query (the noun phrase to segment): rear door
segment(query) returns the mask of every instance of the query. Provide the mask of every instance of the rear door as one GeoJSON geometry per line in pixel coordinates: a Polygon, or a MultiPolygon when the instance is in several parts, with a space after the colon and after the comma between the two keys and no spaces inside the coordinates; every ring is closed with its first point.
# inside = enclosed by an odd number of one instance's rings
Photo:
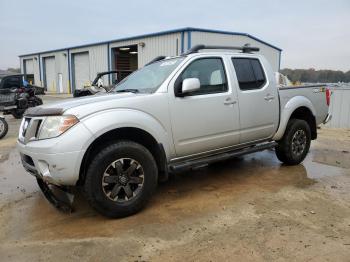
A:
{"type": "Polygon", "coordinates": [[[173,138],[176,151],[177,157],[182,157],[197,154],[238,144],[239,140],[239,114],[236,101],[237,99],[235,91],[232,87],[230,79],[231,74],[225,69],[229,64],[229,60],[225,63],[223,58],[219,57],[201,57],[189,61],[185,67],[172,81],[169,86],[169,104],[171,116],[173,138]],[[181,86],[185,78],[198,78],[201,84],[200,89],[183,97],[177,96],[175,90],[181,86]]]}
{"type": "Polygon", "coordinates": [[[246,143],[271,138],[274,134],[278,127],[279,117],[279,103],[278,92],[273,76],[269,77],[260,58],[240,57],[239,56],[230,58],[234,68],[238,85],[238,95],[240,118],[241,135],[240,136],[240,143],[246,143]]]}

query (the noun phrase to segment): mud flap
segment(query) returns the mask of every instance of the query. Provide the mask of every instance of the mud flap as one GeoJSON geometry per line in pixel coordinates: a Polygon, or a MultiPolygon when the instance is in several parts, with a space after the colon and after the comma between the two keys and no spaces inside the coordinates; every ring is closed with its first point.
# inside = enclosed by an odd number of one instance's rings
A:
{"type": "Polygon", "coordinates": [[[68,188],[61,187],[54,185],[45,183],[42,179],[38,178],[37,177],[37,182],[42,192],[48,201],[56,208],[61,211],[65,213],[71,213],[73,210],[73,206],[72,206],[74,198],[74,196],[68,189],[68,188]]]}

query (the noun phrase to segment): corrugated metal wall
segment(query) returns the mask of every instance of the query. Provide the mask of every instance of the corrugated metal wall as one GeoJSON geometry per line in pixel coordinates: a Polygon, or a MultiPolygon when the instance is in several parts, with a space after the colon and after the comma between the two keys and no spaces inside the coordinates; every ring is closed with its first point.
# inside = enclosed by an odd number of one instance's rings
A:
{"type": "MultiPolygon", "coordinates": [[[[170,56],[181,55],[183,45],[183,51],[187,50],[189,45],[193,46],[197,44],[226,45],[242,45],[249,43],[253,46],[259,46],[261,49],[261,53],[265,55],[270,62],[274,70],[278,71],[279,65],[280,51],[266,45],[248,37],[244,36],[205,32],[191,31],[189,40],[189,32],[176,32],[163,35],[156,35],[135,39],[122,41],[118,41],[96,45],[73,48],[61,51],[56,51],[39,55],[21,57],[21,66],[23,74],[23,63],[24,59],[33,59],[35,84],[43,86],[43,57],[54,56],[55,60],[56,75],[55,78],[58,83],[58,75],[62,73],[63,81],[63,93],[69,93],[71,89],[73,78],[72,56],[76,53],[89,52],[89,66],[90,77],[89,81],[92,82],[96,76],[97,73],[113,69],[113,48],[131,45],[138,45],[138,67],[140,68],[157,56],[162,55],[170,56]],[[39,65],[40,64],[41,70],[39,71],[39,65]],[[40,78],[40,72],[41,71],[41,81],[40,78]]],[[[104,82],[108,84],[108,76],[104,76],[104,82]]]]}
{"type": "MultiPolygon", "coordinates": [[[[88,52],[89,54],[89,64],[85,66],[89,67],[90,77],[89,82],[90,80],[90,83],[94,80],[97,74],[101,72],[108,71],[108,47],[107,43],[102,45],[93,46],[81,48],[75,48],[70,50],[70,54],[71,56],[75,54],[76,53],[88,52]]],[[[104,82],[108,82],[107,76],[106,78],[105,76],[104,82]]],[[[71,68],[71,72],[73,70],[72,66],[71,68]]]]}
{"type": "Polygon", "coordinates": [[[337,128],[350,128],[350,89],[348,88],[337,88],[332,90],[331,102],[329,110],[332,115],[332,119],[330,121],[327,125],[328,127],[337,128]]]}
{"type": "MultiPolygon", "coordinates": [[[[242,46],[248,43],[252,46],[256,46],[260,48],[260,53],[264,55],[271,64],[274,71],[278,71],[279,67],[280,51],[266,45],[253,39],[246,36],[236,35],[232,35],[216,33],[204,32],[192,32],[191,34],[192,42],[191,40],[192,46],[199,44],[216,45],[237,46],[242,46]]],[[[187,42],[185,42],[185,46],[187,46],[187,42]]]]}
{"type": "Polygon", "coordinates": [[[137,39],[136,40],[124,41],[112,42],[110,45],[110,49],[123,46],[134,45],[138,45],[138,67],[140,68],[150,61],[154,58],[161,55],[173,56],[181,54],[181,33],[175,33],[171,34],[164,35],[137,39]],[[144,47],[137,44],[144,43],[144,47]]]}
{"type": "MultiPolygon", "coordinates": [[[[43,81],[43,60],[47,57],[55,57],[55,86],[58,87],[58,75],[62,73],[63,81],[63,90],[64,94],[69,92],[69,88],[68,65],[68,55],[67,51],[60,51],[58,52],[46,53],[41,55],[42,79],[43,81]]],[[[55,89],[58,90],[58,88],[55,89]]]]}
{"type": "Polygon", "coordinates": [[[24,70],[26,74],[34,74],[34,65],[33,60],[35,59],[28,59],[24,60],[24,70]]]}
{"type": "Polygon", "coordinates": [[[24,64],[26,59],[32,59],[33,61],[34,84],[41,86],[42,84],[40,80],[39,71],[40,73],[39,66],[39,56],[27,56],[29,57],[21,58],[20,62],[21,64],[21,73],[24,74],[27,72],[24,72],[25,66],[24,64]]]}

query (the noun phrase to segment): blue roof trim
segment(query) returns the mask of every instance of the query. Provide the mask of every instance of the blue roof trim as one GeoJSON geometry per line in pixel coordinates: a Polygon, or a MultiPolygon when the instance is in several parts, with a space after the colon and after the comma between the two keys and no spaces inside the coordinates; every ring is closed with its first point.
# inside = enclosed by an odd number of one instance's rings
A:
{"type": "Polygon", "coordinates": [[[246,33],[238,32],[234,32],[218,30],[207,29],[195,28],[189,28],[189,30],[195,32],[195,31],[199,32],[214,33],[224,34],[231,35],[237,35],[246,36],[253,39],[257,41],[273,48],[279,51],[282,51],[282,49],[277,47],[262,40],[256,37],[246,33]]]}
{"type": "Polygon", "coordinates": [[[94,43],[80,45],[57,49],[44,51],[21,55],[19,57],[29,56],[48,53],[62,51],[67,51],[68,49],[72,49],[88,47],[99,45],[108,44],[116,42],[133,40],[141,38],[160,36],[175,33],[189,32],[193,32],[197,31],[198,32],[217,33],[222,34],[237,35],[246,36],[280,51],[282,51],[283,50],[279,48],[262,40],[251,35],[246,33],[234,32],[217,30],[209,29],[195,28],[191,27],[188,27],[184,28],[176,29],[172,30],[168,30],[154,33],[140,35],[129,37],[122,38],[94,43]]]}

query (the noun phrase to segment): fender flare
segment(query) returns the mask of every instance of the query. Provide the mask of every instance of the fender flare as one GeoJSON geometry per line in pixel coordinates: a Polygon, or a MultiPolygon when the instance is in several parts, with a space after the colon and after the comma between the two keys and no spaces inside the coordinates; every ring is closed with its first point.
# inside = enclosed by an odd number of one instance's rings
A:
{"type": "Polygon", "coordinates": [[[110,131],[115,130],[121,128],[137,128],[143,130],[151,135],[158,143],[163,145],[165,154],[168,159],[174,154],[174,150],[171,146],[172,137],[164,126],[153,116],[142,111],[138,110],[122,108],[120,109],[104,110],[88,116],[88,117],[82,119],[81,121],[85,126],[93,135],[90,140],[86,142],[84,148],[87,149],[97,138],[110,131]]]}
{"type": "Polygon", "coordinates": [[[296,96],[292,98],[286,103],[286,104],[284,108],[281,109],[280,125],[276,133],[273,137],[272,139],[278,141],[276,140],[280,140],[283,136],[285,132],[288,123],[291,116],[295,110],[301,107],[305,107],[309,109],[315,118],[316,114],[316,111],[311,101],[305,97],[303,96],[296,96]]]}

